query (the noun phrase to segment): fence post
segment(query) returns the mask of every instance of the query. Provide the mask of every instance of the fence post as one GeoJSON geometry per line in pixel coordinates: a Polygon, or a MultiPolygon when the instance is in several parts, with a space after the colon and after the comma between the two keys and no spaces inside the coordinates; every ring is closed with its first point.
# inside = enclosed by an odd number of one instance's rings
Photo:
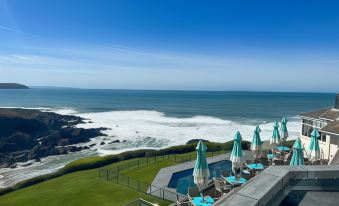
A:
{"type": "Polygon", "coordinates": [[[165,195],[165,190],[161,189],[163,194],[162,193],[163,201],[165,199],[164,195],[165,197],[164,193],[165,195]]]}
{"type": "Polygon", "coordinates": [[[106,180],[108,180],[108,170],[106,170],[106,180]]]}

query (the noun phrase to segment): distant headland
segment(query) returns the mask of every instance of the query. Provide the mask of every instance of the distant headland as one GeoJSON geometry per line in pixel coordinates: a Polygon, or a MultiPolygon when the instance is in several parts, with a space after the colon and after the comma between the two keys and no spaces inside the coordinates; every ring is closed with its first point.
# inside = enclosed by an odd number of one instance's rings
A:
{"type": "Polygon", "coordinates": [[[0,83],[0,89],[29,89],[29,87],[21,84],[15,83],[0,83]]]}

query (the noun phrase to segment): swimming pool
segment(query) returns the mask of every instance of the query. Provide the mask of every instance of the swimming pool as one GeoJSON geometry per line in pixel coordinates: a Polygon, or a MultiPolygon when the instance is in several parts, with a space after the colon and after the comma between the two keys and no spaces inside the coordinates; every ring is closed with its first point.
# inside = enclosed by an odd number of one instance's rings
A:
{"type": "MultiPolygon", "coordinates": [[[[168,185],[169,188],[173,188],[177,190],[175,191],[181,194],[186,195],[187,195],[189,186],[190,187],[197,187],[194,183],[193,174],[193,167],[192,169],[181,171],[173,174],[170,181],[168,185]]],[[[230,170],[231,170],[232,165],[231,161],[227,160],[222,161],[209,164],[210,178],[211,179],[214,177],[220,177],[221,173],[221,171],[230,170]]]]}

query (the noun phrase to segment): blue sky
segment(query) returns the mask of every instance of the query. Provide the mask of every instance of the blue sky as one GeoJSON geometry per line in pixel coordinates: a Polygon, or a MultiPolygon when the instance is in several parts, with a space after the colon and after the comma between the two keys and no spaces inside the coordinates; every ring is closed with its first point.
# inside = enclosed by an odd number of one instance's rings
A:
{"type": "Polygon", "coordinates": [[[339,92],[339,1],[208,1],[179,1],[123,0],[119,1],[65,0],[52,1],[36,0],[0,0],[0,82],[16,82],[32,85],[60,86],[88,88],[143,89],[217,90],[308,91],[339,92]]]}

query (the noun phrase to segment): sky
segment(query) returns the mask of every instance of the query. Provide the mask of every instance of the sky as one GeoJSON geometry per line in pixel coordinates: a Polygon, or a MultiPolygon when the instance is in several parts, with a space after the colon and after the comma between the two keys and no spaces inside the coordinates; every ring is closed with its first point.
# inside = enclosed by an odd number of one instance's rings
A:
{"type": "Polygon", "coordinates": [[[42,0],[0,0],[0,82],[15,82],[33,86],[56,86],[86,88],[129,89],[210,90],[283,91],[339,92],[339,1],[288,0],[266,1],[233,1],[223,0],[219,1],[179,0],[164,1],[152,0],[115,0],[111,1],[71,0],[48,1],[42,0]]]}

